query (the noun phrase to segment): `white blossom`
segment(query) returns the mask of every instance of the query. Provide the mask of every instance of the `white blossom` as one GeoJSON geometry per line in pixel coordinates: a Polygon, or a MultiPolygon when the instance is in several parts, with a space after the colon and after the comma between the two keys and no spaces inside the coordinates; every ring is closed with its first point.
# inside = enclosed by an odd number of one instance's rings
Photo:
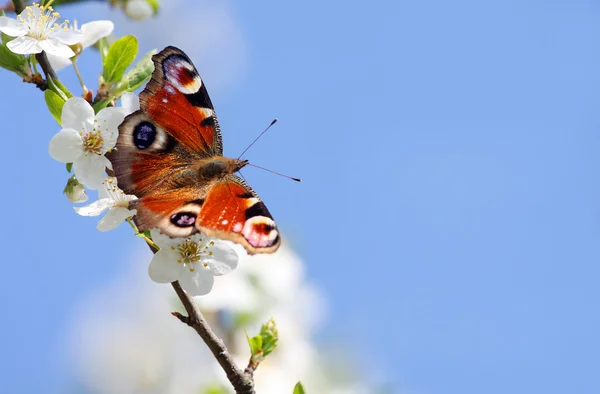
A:
{"type": "Polygon", "coordinates": [[[61,122],[63,129],[50,140],[49,150],[50,156],[59,162],[68,163],[73,163],[73,170],[78,180],[85,186],[91,189],[98,189],[105,177],[105,168],[112,169],[112,164],[104,155],[114,148],[118,135],[118,127],[124,119],[126,113],[123,108],[104,108],[95,115],[93,108],[86,100],[76,97],[72,97],[63,105],[61,122]]]}
{"type": "Polygon", "coordinates": [[[138,198],[132,195],[126,195],[122,190],[118,188],[116,178],[112,177],[107,177],[103,183],[103,187],[98,191],[99,199],[89,205],[81,207],[74,207],[74,209],[79,215],[86,216],[98,216],[108,210],[107,214],[101,219],[97,226],[97,230],[104,231],[113,230],[127,219],[135,215],[138,211],[129,209],[130,202],[138,198]]]}
{"type": "Polygon", "coordinates": [[[161,233],[157,230],[151,230],[152,239],[161,249],[153,255],[149,268],[149,274],[152,280],[159,283],[167,283],[178,281],[183,289],[192,296],[198,296],[208,294],[212,289],[214,282],[214,276],[222,276],[234,270],[237,266],[239,258],[237,253],[231,246],[231,242],[209,237],[200,233],[195,234],[187,238],[171,238],[161,233]]]}
{"type": "MultiPolygon", "coordinates": [[[[81,47],[79,51],[74,55],[79,55],[81,51],[93,45],[101,39],[110,35],[114,29],[114,25],[111,21],[105,20],[99,20],[86,23],[81,26],[82,39],[80,43],[81,47]]],[[[69,58],[57,56],[48,53],[48,58],[52,67],[53,67],[56,72],[72,64],[71,59],[69,58]]],[[[73,30],[78,30],[77,25],[77,21],[74,22],[73,30]]]]}
{"type": "Polygon", "coordinates": [[[68,28],[68,20],[60,24],[56,22],[60,16],[58,13],[53,11],[52,7],[45,7],[35,3],[27,8],[15,19],[4,16],[0,16],[0,31],[9,36],[16,38],[7,43],[7,47],[14,53],[24,55],[35,54],[45,51],[47,54],[68,59],[76,54],[73,51],[69,46],[74,45],[82,41],[83,35],[80,31],[68,28]]]}

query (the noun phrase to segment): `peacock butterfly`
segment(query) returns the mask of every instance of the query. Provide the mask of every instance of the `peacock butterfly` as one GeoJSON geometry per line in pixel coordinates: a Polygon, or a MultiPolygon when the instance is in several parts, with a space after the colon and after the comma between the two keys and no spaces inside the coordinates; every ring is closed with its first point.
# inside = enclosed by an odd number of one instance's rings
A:
{"type": "Polygon", "coordinates": [[[263,202],[246,182],[234,174],[246,165],[248,161],[223,157],[222,138],[213,106],[201,77],[187,55],[177,48],[170,46],[152,57],[155,68],[151,79],[140,95],[140,110],[128,115],[120,126],[116,148],[107,155],[112,164],[119,186],[124,192],[139,197],[130,208],[138,210],[134,219],[140,231],[155,228],[172,237],[186,237],[199,231],[208,235],[233,241],[242,245],[250,254],[274,252],[280,245],[279,231],[271,215],[263,202]]]}

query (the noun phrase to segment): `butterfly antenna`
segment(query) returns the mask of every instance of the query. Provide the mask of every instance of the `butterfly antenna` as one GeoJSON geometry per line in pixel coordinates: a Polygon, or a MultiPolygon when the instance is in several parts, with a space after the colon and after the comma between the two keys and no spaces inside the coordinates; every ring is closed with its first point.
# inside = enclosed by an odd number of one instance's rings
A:
{"type": "Polygon", "coordinates": [[[275,124],[278,120],[276,117],[265,130],[261,133],[259,135],[243,152],[239,155],[238,160],[254,145],[257,141],[269,128],[275,124]]]}
{"type": "Polygon", "coordinates": [[[292,177],[287,175],[283,174],[277,172],[260,166],[250,163],[249,163],[246,165],[258,168],[266,171],[292,180],[297,182],[301,182],[303,181],[299,178],[292,177]]]}

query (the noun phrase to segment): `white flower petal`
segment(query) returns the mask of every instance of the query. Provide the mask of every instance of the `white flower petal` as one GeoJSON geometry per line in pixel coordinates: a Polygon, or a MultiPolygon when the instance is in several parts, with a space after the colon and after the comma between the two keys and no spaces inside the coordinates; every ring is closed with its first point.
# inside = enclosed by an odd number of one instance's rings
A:
{"type": "Polygon", "coordinates": [[[114,203],[109,199],[103,198],[85,206],[79,207],[74,207],[75,212],[82,216],[97,216],[113,206],[114,203]]]}
{"type": "Polygon", "coordinates": [[[49,153],[52,158],[60,162],[67,163],[73,162],[78,156],[82,154],[82,141],[80,136],[77,132],[71,128],[62,128],[51,140],[49,146],[49,153]]]}
{"type": "Polygon", "coordinates": [[[155,253],[149,265],[149,276],[154,282],[161,283],[170,283],[179,279],[185,268],[183,263],[177,263],[177,259],[180,258],[179,253],[170,249],[162,249],[155,253]]]}
{"type": "Polygon", "coordinates": [[[157,245],[162,249],[170,249],[172,245],[173,247],[177,247],[179,243],[183,239],[175,239],[163,234],[157,229],[151,229],[150,233],[152,238],[153,242],[157,245]]]}
{"type": "Polygon", "coordinates": [[[208,294],[212,289],[214,282],[214,276],[208,271],[202,268],[198,268],[191,272],[186,268],[179,279],[182,288],[191,296],[199,296],[208,294]]]}
{"type": "Polygon", "coordinates": [[[84,37],[84,35],[81,31],[77,31],[72,29],[61,29],[52,33],[47,37],[51,40],[54,40],[60,43],[67,45],[67,46],[74,45],[82,41],[84,37]]]}
{"type": "Polygon", "coordinates": [[[47,54],[48,59],[50,63],[50,64],[55,71],[59,71],[65,68],[70,65],[72,65],[72,62],[70,58],[61,57],[49,54],[47,54]]]}
{"type": "Polygon", "coordinates": [[[31,54],[36,54],[42,52],[43,46],[40,41],[34,38],[27,36],[21,36],[12,40],[6,44],[7,46],[13,53],[26,55],[31,54]]]}
{"type": "Polygon", "coordinates": [[[124,222],[127,218],[132,216],[136,214],[136,211],[120,207],[112,207],[107,213],[100,221],[97,226],[98,231],[109,231],[114,229],[124,222]]]}
{"type": "Polygon", "coordinates": [[[95,44],[100,39],[108,36],[112,33],[114,29],[114,25],[111,21],[105,20],[98,20],[100,21],[95,21],[84,24],[81,26],[81,30],[83,33],[83,38],[81,42],[83,47],[86,48],[95,44]]]}
{"type": "Polygon", "coordinates": [[[96,116],[96,129],[99,129],[104,140],[103,152],[106,152],[110,150],[115,146],[118,136],[118,127],[123,122],[125,115],[125,110],[122,108],[111,107],[109,108],[105,108],[98,112],[96,116]]]}
{"type": "Polygon", "coordinates": [[[68,58],[75,56],[75,54],[71,48],[67,45],[49,36],[46,40],[39,41],[42,48],[47,54],[52,54],[56,56],[68,58]]]}
{"type": "Polygon", "coordinates": [[[14,37],[19,37],[24,35],[28,33],[28,27],[26,23],[22,23],[15,19],[10,18],[5,16],[0,16],[0,31],[9,36],[14,37]]]}
{"type": "Polygon", "coordinates": [[[125,110],[125,114],[128,115],[140,109],[139,97],[135,94],[130,92],[124,92],[121,97],[121,104],[123,109],[125,110]]]}
{"type": "Polygon", "coordinates": [[[61,123],[64,128],[71,128],[78,132],[86,132],[92,130],[94,121],[94,111],[91,105],[85,100],[79,97],[74,97],[67,100],[62,109],[61,123]]]}
{"type": "Polygon", "coordinates": [[[214,253],[208,261],[209,268],[213,275],[218,276],[224,275],[235,269],[238,265],[239,257],[235,250],[225,243],[224,242],[216,241],[214,246],[208,248],[214,253]]]}
{"type": "Polygon", "coordinates": [[[96,189],[100,188],[105,177],[105,169],[110,163],[106,157],[94,154],[82,154],[73,161],[73,170],[77,178],[82,184],[90,189],[96,189]]]}

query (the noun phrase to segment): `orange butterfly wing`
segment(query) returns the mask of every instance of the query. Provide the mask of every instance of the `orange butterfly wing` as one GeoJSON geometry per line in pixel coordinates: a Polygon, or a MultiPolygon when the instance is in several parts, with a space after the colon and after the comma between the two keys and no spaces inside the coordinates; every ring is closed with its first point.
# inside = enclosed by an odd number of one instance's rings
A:
{"type": "Polygon", "coordinates": [[[208,235],[234,241],[244,246],[250,254],[275,252],[280,243],[280,236],[272,217],[264,204],[252,189],[241,179],[230,173],[217,174],[213,179],[207,180],[199,175],[200,167],[208,162],[218,167],[235,160],[222,158],[222,140],[216,116],[205,86],[190,59],[178,48],[168,47],[153,57],[155,69],[151,80],[140,95],[140,110],[128,116],[119,128],[119,136],[116,147],[108,156],[112,163],[119,185],[126,193],[136,195],[139,199],[131,205],[138,211],[135,220],[141,230],[155,228],[172,237],[184,237],[201,230],[208,235]]]}

